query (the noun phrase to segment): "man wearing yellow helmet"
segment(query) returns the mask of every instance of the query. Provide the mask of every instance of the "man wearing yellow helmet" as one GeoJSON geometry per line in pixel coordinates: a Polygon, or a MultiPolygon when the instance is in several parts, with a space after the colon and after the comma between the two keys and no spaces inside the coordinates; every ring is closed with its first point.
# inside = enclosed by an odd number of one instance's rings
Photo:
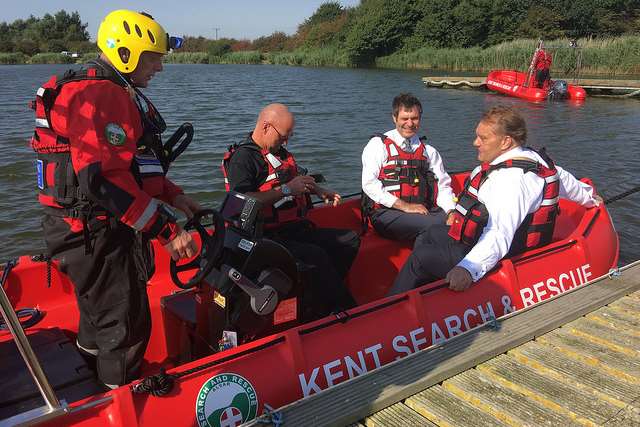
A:
{"type": "Polygon", "coordinates": [[[38,90],[34,107],[36,111],[36,129],[31,145],[37,154],[37,179],[40,201],[45,210],[43,225],[49,256],[60,259],[60,269],[69,276],[75,288],[80,316],[77,345],[91,361],[95,357],[99,379],[113,388],[136,378],[150,334],[150,315],[145,283],[154,273],[148,239],[157,238],[175,260],[192,256],[196,248],[191,236],[179,227],[169,205],[179,209],[189,216],[201,208],[198,203],[183,194],[182,190],[165,177],[167,164],[162,162],[163,151],[160,136],[167,126],[157,110],[138,88],[147,86],[154,74],[162,70],[162,57],[170,47],[177,47],[179,39],[169,37],[162,27],[149,15],[125,10],[117,10],[106,16],[98,31],[98,45],[102,52],[101,56],[80,70],[70,70],[62,76],[54,76],[38,90]]]}

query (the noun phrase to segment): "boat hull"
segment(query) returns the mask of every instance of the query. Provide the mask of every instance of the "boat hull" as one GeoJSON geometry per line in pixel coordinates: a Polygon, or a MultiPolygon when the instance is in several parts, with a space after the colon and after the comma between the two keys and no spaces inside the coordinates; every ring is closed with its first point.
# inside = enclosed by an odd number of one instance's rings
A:
{"type": "MultiPolygon", "coordinates": [[[[321,391],[334,385],[431,346],[439,344],[476,326],[533,305],[580,286],[615,267],[618,260],[618,238],[605,206],[587,209],[563,200],[552,244],[504,261],[464,293],[451,292],[443,281],[428,284],[407,293],[385,298],[385,294],[410,251],[409,245],[382,239],[371,230],[363,237],[361,249],[347,280],[352,293],[360,305],[345,315],[322,319],[181,365],[176,362],[177,350],[172,343],[179,341],[184,330],[162,307],[162,299],[176,290],[169,277],[167,253],[155,243],[157,271],[148,286],[153,322],[152,336],[145,357],[145,374],[157,373],[161,366],[169,367],[169,373],[181,375],[170,393],[162,397],[133,393],[130,387],[121,387],[106,394],[93,396],[72,404],[78,411],[52,421],[50,425],[157,425],[159,421],[167,425],[181,426],[233,424],[233,420],[244,421],[265,411],[265,404],[275,408],[321,391]],[[82,407],[85,403],[98,402],[105,397],[105,401],[94,406],[82,407]],[[236,398],[245,403],[237,405],[236,398]]],[[[29,336],[41,329],[59,327],[72,339],[77,329],[77,312],[71,284],[53,265],[51,286],[46,286],[46,264],[22,257],[5,286],[15,309],[38,306],[46,313],[39,324],[27,330],[29,336]]],[[[319,208],[311,211],[310,218],[319,225],[360,229],[359,200],[350,200],[336,208],[319,208]]],[[[465,176],[454,176],[454,185],[459,189],[465,176]]],[[[5,333],[0,340],[9,340],[5,333]]]]}
{"type": "MultiPolygon", "coordinates": [[[[546,85],[542,88],[531,87],[531,83],[526,87],[527,74],[525,73],[512,70],[494,70],[489,73],[486,80],[487,89],[534,102],[546,100],[549,94],[549,85],[546,85]]],[[[567,93],[568,99],[576,101],[583,101],[586,97],[586,92],[582,87],[574,85],[567,85],[567,93]]]]}

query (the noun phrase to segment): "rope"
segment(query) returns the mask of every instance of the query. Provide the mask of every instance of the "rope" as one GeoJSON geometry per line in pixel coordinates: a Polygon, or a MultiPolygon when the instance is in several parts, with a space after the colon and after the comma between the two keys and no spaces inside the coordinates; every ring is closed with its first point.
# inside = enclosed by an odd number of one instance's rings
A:
{"type": "Polygon", "coordinates": [[[637,186],[633,188],[617,195],[607,199],[603,201],[605,205],[608,204],[615,202],[628,196],[635,193],[640,191],[640,186],[637,186]]]}
{"type": "Polygon", "coordinates": [[[30,258],[34,262],[46,262],[47,264],[46,276],[47,280],[47,287],[51,287],[52,271],[52,261],[50,257],[46,255],[42,254],[38,254],[40,255],[35,255],[30,258]]]}
{"type": "Polygon", "coordinates": [[[283,414],[279,411],[274,410],[271,406],[265,403],[264,407],[264,411],[262,415],[256,419],[257,424],[269,424],[275,427],[279,427],[280,425],[284,423],[283,414]]]}
{"type": "MultiPolygon", "coordinates": [[[[16,317],[18,318],[23,329],[26,329],[38,323],[43,317],[41,312],[36,308],[24,308],[16,311],[16,317]],[[27,320],[21,320],[25,318],[27,320]]],[[[0,331],[8,330],[8,327],[4,320],[5,319],[0,318],[0,331]]]]}
{"type": "Polygon", "coordinates": [[[165,368],[160,368],[160,373],[155,375],[149,376],[145,378],[140,382],[136,384],[132,387],[133,392],[138,394],[149,393],[154,396],[157,397],[163,396],[167,394],[172,390],[175,379],[181,374],[175,375],[167,374],[165,368]]]}

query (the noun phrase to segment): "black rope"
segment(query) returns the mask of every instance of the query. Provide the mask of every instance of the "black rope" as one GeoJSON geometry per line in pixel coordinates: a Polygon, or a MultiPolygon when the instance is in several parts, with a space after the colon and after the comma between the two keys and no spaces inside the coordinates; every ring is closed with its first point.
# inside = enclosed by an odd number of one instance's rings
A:
{"type": "Polygon", "coordinates": [[[256,352],[284,341],[285,337],[280,337],[267,343],[258,346],[226,357],[221,359],[211,361],[184,371],[171,374],[167,374],[165,369],[161,368],[159,374],[154,375],[147,377],[132,387],[133,392],[138,393],[151,393],[157,396],[161,396],[166,394],[171,391],[174,381],[184,376],[192,374],[226,362],[226,361],[238,358],[248,354],[256,352]]]}
{"type": "MultiPolygon", "coordinates": [[[[26,329],[37,324],[41,320],[43,316],[41,312],[36,308],[27,308],[23,309],[20,309],[15,312],[17,318],[18,318],[23,329],[26,329]]],[[[5,322],[4,319],[0,318],[0,331],[8,330],[8,326],[5,322]]]]}
{"type": "Polygon", "coordinates": [[[32,261],[35,262],[46,262],[47,264],[46,268],[47,287],[51,287],[52,271],[52,261],[50,257],[46,255],[42,254],[38,254],[40,255],[35,255],[31,257],[32,261]]]}
{"type": "Polygon", "coordinates": [[[603,201],[605,205],[608,204],[615,202],[628,196],[635,193],[640,191],[640,186],[637,186],[633,188],[617,195],[607,199],[603,201]]]}
{"type": "Polygon", "coordinates": [[[134,393],[142,394],[143,393],[149,393],[154,396],[157,397],[163,396],[169,393],[173,387],[175,379],[183,375],[177,374],[178,375],[167,374],[165,368],[160,368],[160,373],[155,375],[149,376],[145,378],[139,383],[135,384],[132,389],[134,393]]]}

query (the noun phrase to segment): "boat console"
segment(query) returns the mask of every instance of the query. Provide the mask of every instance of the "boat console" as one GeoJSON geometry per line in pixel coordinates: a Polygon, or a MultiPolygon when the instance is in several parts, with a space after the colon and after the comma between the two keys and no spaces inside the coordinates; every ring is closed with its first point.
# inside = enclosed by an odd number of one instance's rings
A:
{"type": "Polygon", "coordinates": [[[254,198],[235,192],[228,192],[219,212],[212,210],[201,211],[185,225],[185,230],[195,229],[201,241],[201,251],[194,259],[182,264],[171,261],[170,271],[174,283],[185,291],[164,297],[161,302],[165,312],[165,327],[171,330],[181,329],[180,334],[167,334],[167,339],[179,341],[166,343],[169,349],[180,349],[175,355],[178,361],[184,361],[222,350],[287,329],[299,323],[302,312],[302,284],[296,263],[290,252],[278,243],[263,237],[260,215],[261,203],[254,198]],[[207,229],[204,224],[210,218],[214,229],[207,229]],[[185,280],[188,271],[194,271],[190,279],[185,280]]]}

